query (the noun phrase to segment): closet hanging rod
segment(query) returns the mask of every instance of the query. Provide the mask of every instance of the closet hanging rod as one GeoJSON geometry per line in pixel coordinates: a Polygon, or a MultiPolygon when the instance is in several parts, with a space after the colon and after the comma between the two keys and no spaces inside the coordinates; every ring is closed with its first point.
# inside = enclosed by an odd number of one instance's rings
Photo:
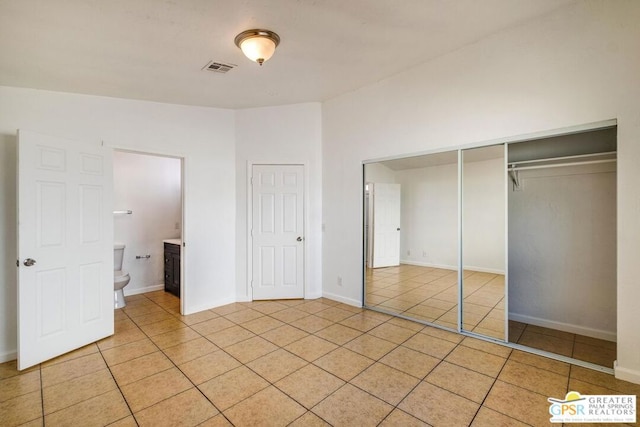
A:
{"type": "Polygon", "coordinates": [[[535,163],[566,160],[591,158],[594,157],[615,156],[617,153],[615,150],[610,152],[606,152],[587,154],[567,156],[563,156],[547,158],[509,162],[509,166],[521,165],[535,163]]]}
{"type": "Polygon", "coordinates": [[[557,163],[542,165],[522,166],[518,166],[514,165],[509,167],[509,171],[514,171],[529,170],[549,168],[560,167],[574,166],[583,165],[594,164],[611,163],[616,162],[616,159],[606,159],[604,160],[597,160],[577,162],[571,162],[557,163]]]}
{"type": "Polygon", "coordinates": [[[112,212],[114,213],[112,214],[126,214],[131,215],[133,213],[132,210],[116,210],[112,212]]]}

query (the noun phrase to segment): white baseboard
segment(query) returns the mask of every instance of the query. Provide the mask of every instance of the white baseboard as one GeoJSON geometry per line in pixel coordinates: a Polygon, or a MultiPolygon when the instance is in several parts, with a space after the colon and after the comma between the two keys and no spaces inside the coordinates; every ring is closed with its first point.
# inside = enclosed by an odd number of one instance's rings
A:
{"type": "Polygon", "coordinates": [[[615,378],[631,382],[636,384],[640,384],[640,371],[626,368],[618,366],[617,359],[614,363],[614,372],[615,378]]]}
{"type": "Polygon", "coordinates": [[[617,341],[617,336],[616,332],[608,331],[566,323],[519,314],[511,312],[509,314],[509,319],[520,322],[562,331],[572,333],[578,334],[604,340],[615,342],[617,341]]]}
{"type": "Polygon", "coordinates": [[[0,354],[0,363],[3,363],[17,359],[17,350],[13,351],[12,351],[1,353],[0,354]]]}
{"type": "Polygon", "coordinates": [[[464,270],[468,271],[481,272],[487,273],[504,275],[505,271],[503,270],[473,266],[466,266],[465,265],[464,270]]]}
{"type": "Polygon", "coordinates": [[[164,290],[164,283],[161,284],[146,286],[147,287],[135,288],[129,290],[126,286],[123,290],[125,296],[135,295],[144,293],[157,291],[162,290],[164,290]]]}
{"type": "MultiPolygon", "coordinates": [[[[410,260],[400,260],[401,264],[413,265],[432,268],[436,268],[457,271],[459,267],[452,265],[436,264],[418,261],[410,260]]],[[[496,274],[505,274],[504,270],[473,266],[465,266],[464,269],[472,271],[489,273],[496,274]]]]}
{"type": "MultiPolygon", "coordinates": [[[[309,299],[309,300],[322,298],[320,297],[324,296],[320,293],[314,293],[309,293],[304,296],[304,300],[309,299]]],[[[246,295],[237,295],[236,298],[236,302],[248,302],[252,301],[251,297],[246,295]]]]}
{"type": "Polygon", "coordinates": [[[349,298],[344,297],[336,294],[325,292],[323,292],[322,297],[349,305],[356,307],[361,307],[363,306],[361,301],[349,298]]]}
{"type": "Polygon", "coordinates": [[[402,264],[413,265],[425,267],[444,269],[457,271],[457,266],[450,265],[438,264],[424,262],[412,260],[401,259],[400,262],[402,264]]]}

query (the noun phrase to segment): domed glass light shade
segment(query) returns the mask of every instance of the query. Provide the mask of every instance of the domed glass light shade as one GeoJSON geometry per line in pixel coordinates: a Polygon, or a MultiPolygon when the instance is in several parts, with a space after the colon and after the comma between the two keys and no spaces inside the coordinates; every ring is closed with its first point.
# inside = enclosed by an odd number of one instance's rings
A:
{"type": "Polygon", "coordinates": [[[273,55],[280,41],[279,35],[269,30],[253,29],[251,30],[244,31],[236,36],[234,41],[235,43],[249,59],[261,65],[273,55]]]}

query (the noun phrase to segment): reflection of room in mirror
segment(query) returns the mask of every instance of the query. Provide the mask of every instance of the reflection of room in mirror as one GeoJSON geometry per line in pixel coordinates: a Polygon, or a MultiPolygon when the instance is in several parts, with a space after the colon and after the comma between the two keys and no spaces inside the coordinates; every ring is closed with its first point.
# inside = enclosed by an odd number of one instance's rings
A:
{"type": "Polygon", "coordinates": [[[462,150],[462,220],[463,224],[462,259],[465,274],[462,279],[462,328],[467,331],[502,340],[506,340],[505,327],[506,323],[504,302],[505,292],[505,282],[504,277],[506,260],[505,249],[505,211],[506,203],[505,196],[506,182],[504,145],[489,146],[462,150]]]}
{"type": "MultiPolygon", "coordinates": [[[[422,321],[433,322],[441,326],[457,330],[458,302],[457,265],[458,261],[457,184],[457,151],[390,160],[365,165],[365,181],[368,185],[365,222],[368,226],[365,243],[368,249],[367,266],[374,268],[367,269],[365,302],[367,306],[402,315],[422,321]],[[396,185],[400,192],[399,204],[392,209],[398,213],[396,226],[391,228],[398,230],[394,249],[399,255],[394,265],[388,264],[382,269],[376,260],[378,251],[392,252],[386,245],[380,245],[380,233],[376,232],[380,217],[389,218],[385,213],[392,206],[376,205],[376,189],[396,185]],[[428,300],[430,304],[421,304],[428,300]]],[[[386,237],[382,242],[390,242],[386,237]]]]}
{"type": "Polygon", "coordinates": [[[379,161],[364,165],[365,192],[364,209],[366,268],[364,291],[365,306],[454,330],[458,330],[459,314],[462,332],[519,345],[610,368],[616,359],[616,244],[616,127],[612,126],[531,140],[379,161]],[[400,198],[382,197],[384,208],[376,209],[375,186],[386,191],[392,187],[400,192],[400,198]],[[385,235],[375,226],[384,224],[385,235]],[[458,268],[465,270],[460,280],[458,268]]]}
{"type": "MultiPolygon", "coordinates": [[[[376,269],[367,269],[367,292],[365,298],[367,306],[398,314],[444,327],[457,330],[458,298],[457,271],[444,269],[402,264],[398,266],[376,269]]],[[[466,285],[464,299],[465,312],[463,318],[463,325],[465,330],[500,339],[504,338],[504,275],[470,271],[465,271],[464,275],[466,285]]]]}

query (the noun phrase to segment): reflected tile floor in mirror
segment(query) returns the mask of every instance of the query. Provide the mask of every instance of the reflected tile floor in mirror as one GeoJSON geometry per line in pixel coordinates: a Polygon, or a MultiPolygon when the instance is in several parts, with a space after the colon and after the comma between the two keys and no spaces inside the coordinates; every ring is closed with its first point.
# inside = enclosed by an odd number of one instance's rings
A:
{"type": "MultiPolygon", "coordinates": [[[[457,330],[457,271],[401,264],[400,266],[366,270],[366,298],[367,306],[380,309],[457,330]]],[[[585,336],[509,320],[509,342],[515,343],[611,368],[616,357],[616,343],[585,336]]],[[[504,339],[504,276],[495,274],[471,271],[464,271],[464,312],[463,321],[464,329],[489,337],[504,339]]]]}
{"type": "Polygon", "coordinates": [[[563,397],[570,389],[586,394],[640,394],[640,385],[617,380],[613,376],[376,312],[324,299],[235,303],[181,317],[178,298],[161,291],[127,297],[127,307],[115,311],[115,335],[19,373],[14,362],[0,363],[0,426],[39,426],[216,426],[407,426],[414,425],[499,426],[549,425],[549,397],[563,397]]]}
{"type": "MultiPolygon", "coordinates": [[[[366,270],[366,303],[368,307],[376,308],[457,330],[458,302],[458,271],[402,264],[398,266],[366,270]]],[[[504,275],[464,270],[463,326],[465,330],[504,340],[505,336],[504,327],[504,275]]]]}

